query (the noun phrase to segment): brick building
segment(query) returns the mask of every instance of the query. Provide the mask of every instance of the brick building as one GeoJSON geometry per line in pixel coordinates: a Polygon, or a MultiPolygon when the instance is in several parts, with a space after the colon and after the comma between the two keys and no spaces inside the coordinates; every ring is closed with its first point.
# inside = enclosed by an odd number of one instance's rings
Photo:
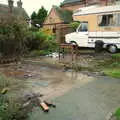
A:
{"type": "Polygon", "coordinates": [[[44,22],[44,27],[47,27],[53,29],[53,27],[54,27],[56,23],[60,23],[62,24],[71,22],[72,21],[71,17],[72,19],[72,13],[70,13],[82,7],[93,5],[98,4],[104,6],[102,5],[107,5],[116,4],[116,1],[120,1],[118,0],[65,0],[61,3],[60,7],[54,6],[53,6],[46,19],[44,22]]]}
{"type": "Polygon", "coordinates": [[[67,10],[65,10],[60,7],[56,6],[52,6],[52,8],[45,20],[44,23],[44,28],[54,29],[55,28],[60,25],[66,24],[71,22],[73,20],[72,17],[72,12],[67,10]]]}
{"type": "Polygon", "coordinates": [[[85,7],[86,6],[98,4],[101,5],[110,5],[118,3],[116,2],[120,0],[64,0],[62,4],[61,2],[61,6],[60,4],[61,8],[73,11],[81,7],[85,7]]]}

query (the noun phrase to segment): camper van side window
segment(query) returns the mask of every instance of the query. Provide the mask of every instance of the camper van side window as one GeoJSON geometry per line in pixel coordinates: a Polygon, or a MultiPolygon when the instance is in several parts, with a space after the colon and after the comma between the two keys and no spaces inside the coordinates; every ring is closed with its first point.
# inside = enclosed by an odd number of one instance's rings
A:
{"type": "Polygon", "coordinates": [[[99,26],[116,26],[116,20],[115,15],[111,14],[107,14],[109,15],[102,15],[98,17],[98,22],[99,26]]]}
{"type": "Polygon", "coordinates": [[[120,13],[118,14],[117,25],[120,26],[120,13]]]}

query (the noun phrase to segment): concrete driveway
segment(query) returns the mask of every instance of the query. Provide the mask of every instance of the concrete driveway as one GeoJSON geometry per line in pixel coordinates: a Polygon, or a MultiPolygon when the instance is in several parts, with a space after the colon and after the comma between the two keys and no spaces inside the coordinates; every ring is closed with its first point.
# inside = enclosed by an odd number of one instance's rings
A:
{"type": "MultiPolygon", "coordinates": [[[[73,84],[75,84],[75,86],[68,92],[61,96],[54,99],[53,98],[53,102],[58,106],[55,108],[51,108],[49,113],[43,113],[41,109],[39,108],[34,108],[32,113],[29,114],[29,120],[106,120],[106,118],[109,113],[110,112],[115,110],[120,107],[120,83],[120,79],[114,79],[109,77],[101,76],[98,77],[94,76],[87,76],[87,83],[86,80],[86,74],[82,79],[81,76],[83,74],[79,73],[78,73],[76,78],[77,79],[73,78],[73,84]]],[[[69,76],[69,73],[65,73],[68,74],[69,76]]]]}

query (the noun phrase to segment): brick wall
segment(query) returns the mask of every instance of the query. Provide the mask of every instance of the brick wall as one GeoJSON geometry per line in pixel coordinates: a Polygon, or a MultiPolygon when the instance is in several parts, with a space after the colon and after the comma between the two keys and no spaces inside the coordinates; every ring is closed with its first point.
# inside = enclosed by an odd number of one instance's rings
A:
{"type": "Polygon", "coordinates": [[[64,10],[65,9],[73,11],[78,9],[79,8],[86,7],[84,6],[88,5],[86,6],[96,4],[104,5],[108,5],[115,4],[116,0],[86,0],[87,3],[85,5],[85,2],[77,2],[72,4],[68,4],[61,6],[64,10]],[[106,3],[106,1],[107,1],[107,2],[106,3]]]}
{"type": "Polygon", "coordinates": [[[68,24],[62,24],[64,25],[59,25],[56,30],[56,39],[59,44],[64,43],[65,43],[65,35],[74,31],[73,30],[68,24]]]}
{"type": "Polygon", "coordinates": [[[64,22],[59,18],[59,17],[55,11],[53,7],[46,19],[44,23],[45,25],[42,27],[46,28],[53,29],[55,26],[51,24],[58,23],[64,22]],[[51,25],[46,25],[49,24],[51,25]]]}

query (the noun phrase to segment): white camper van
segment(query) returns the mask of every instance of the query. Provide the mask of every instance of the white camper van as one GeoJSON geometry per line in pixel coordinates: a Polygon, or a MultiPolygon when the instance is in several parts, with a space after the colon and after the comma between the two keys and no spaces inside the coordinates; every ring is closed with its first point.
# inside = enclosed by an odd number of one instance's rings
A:
{"type": "Polygon", "coordinates": [[[80,24],[76,31],[76,32],[65,35],[65,41],[68,43],[74,43],[78,45],[80,47],[86,47],[95,48],[96,43],[102,42],[103,44],[103,46],[101,46],[109,51],[109,52],[114,53],[120,48],[120,5],[115,5],[113,6],[102,6],[104,7],[98,6],[93,6],[81,8],[75,11],[73,15],[75,21],[80,21],[80,24]]]}

